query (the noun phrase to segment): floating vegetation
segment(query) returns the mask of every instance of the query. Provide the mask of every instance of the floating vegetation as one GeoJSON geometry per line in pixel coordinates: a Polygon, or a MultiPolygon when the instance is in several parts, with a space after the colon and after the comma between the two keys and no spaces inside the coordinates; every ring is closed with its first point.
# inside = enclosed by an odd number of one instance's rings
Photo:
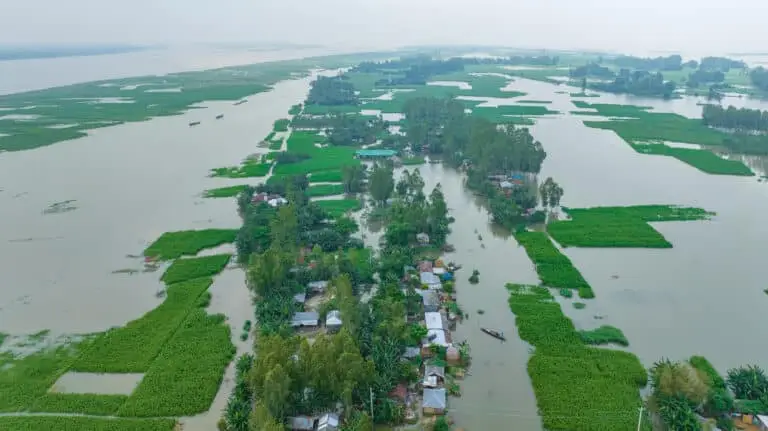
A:
{"type": "Polygon", "coordinates": [[[469,278],[469,282],[472,284],[475,284],[479,283],[479,272],[476,268],[475,270],[473,270],[472,274],[469,278]]]}
{"type": "Polygon", "coordinates": [[[582,302],[574,302],[573,305],[574,308],[577,309],[584,309],[586,306],[586,304],[582,302]]]}
{"type": "Polygon", "coordinates": [[[478,309],[477,312],[477,314],[481,315],[485,314],[485,311],[482,309],[478,309]]]}
{"type": "Polygon", "coordinates": [[[175,259],[182,256],[194,256],[204,249],[217,247],[224,244],[234,242],[238,231],[237,229],[207,229],[203,230],[192,230],[171,232],[167,232],[163,234],[144,251],[144,255],[161,260],[166,260],[175,259]]]}
{"type": "Polygon", "coordinates": [[[180,282],[194,279],[202,277],[209,277],[220,273],[226,266],[231,258],[231,254],[218,254],[218,255],[190,258],[184,258],[176,259],[161,277],[162,281],[169,285],[180,282]]]}
{"type": "Polygon", "coordinates": [[[66,201],[57,202],[52,204],[42,212],[45,215],[54,214],[58,214],[72,211],[77,209],[77,206],[73,205],[76,200],[64,200],[66,201]]]}
{"type": "Polygon", "coordinates": [[[528,372],[531,378],[544,428],[555,430],[627,430],[636,428],[638,408],[643,404],[638,391],[647,385],[647,373],[637,357],[628,352],[587,346],[569,318],[564,316],[560,307],[546,288],[508,284],[510,308],[516,317],[519,337],[536,347],[528,363],[528,372]]]}
{"type": "Polygon", "coordinates": [[[234,185],[236,186],[231,186],[212,189],[206,190],[203,194],[203,198],[225,198],[234,197],[244,190],[249,186],[247,185],[234,185]]]}
{"type": "Polygon", "coordinates": [[[608,325],[603,325],[596,329],[588,331],[579,331],[579,334],[584,342],[588,344],[598,345],[607,344],[617,344],[623,346],[627,346],[630,344],[621,330],[615,327],[608,325]]]}
{"type": "Polygon", "coordinates": [[[572,298],[573,296],[573,292],[571,289],[565,288],[561,288],[559,291],[560,295],[565,298],[572,298]]]}
{"type": "Polygon", "coordinates": [[[258,177],[262,177],[267,175],[272,167],[272,163],[262,163],[250,161],[247,161],[239,166],[229,167],[215,168],[211,170],[211,177],[239,178],[258,177]]]}
{"type": "Polygon", "coordinates": [[[664,205],[641,205],[639,206],[616,207],[564,208],[565,212],[571,216],[571,220],[556,221],[549,224],[546,231],[559,243],[564,247],[574,246],[579,247],[628,247],[669,248],[673,246],[662,235],[651,226],[650,222],[706,220],[715,214],[699,208],[683,207],[664,205]]]}
{"type": "Polygon", "coordinates": [[[579,272],[573,265],[569,258],[561,253],[550,240],[546,233],[540,232],[520,231],[513,234],[518,243],[524,247],[529,257],[534,263],[538,275],[544,285],[552,287],[574,289],[578,290],[580,298],[587,299],[594,298],[594,294],[590,286],[579,272]]]}
{"type": "Polygon", "coordinates": [[[130,268],[126,268],[124,269],[120,269],[112,271],[112,274],[127,274],[132,275],[140,272],[141,271],[134,269],[130,268]]]}
{"type": "Polygon", "coordinates": [[[252,323],[250,320],[246,320],[243,327],[242,332],[240,337],[241,341],[245,341],[248,339],[252,325],[252,323]]]}

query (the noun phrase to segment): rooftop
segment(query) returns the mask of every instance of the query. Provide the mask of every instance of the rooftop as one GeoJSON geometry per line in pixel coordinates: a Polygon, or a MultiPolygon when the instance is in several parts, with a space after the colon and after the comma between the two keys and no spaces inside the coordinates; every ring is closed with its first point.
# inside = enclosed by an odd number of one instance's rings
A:
{"type": "Polygon", "coordinates": [[[424,389],[423,394],[423,407],[427,408],[440,409],[445,409],[446,405],[446,392],[444,388],[437,389],[424,389]]]}

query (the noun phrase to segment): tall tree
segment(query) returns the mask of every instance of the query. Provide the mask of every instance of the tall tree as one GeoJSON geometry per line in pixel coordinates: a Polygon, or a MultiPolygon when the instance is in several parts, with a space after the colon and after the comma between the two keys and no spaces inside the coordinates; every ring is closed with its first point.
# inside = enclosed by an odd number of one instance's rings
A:
{"type": "Polygon", "coordinates": [[[272,370],[267,373],[264,380],[264,390],[262,394],[262,398],[267,409],[274,418],[283,419],[289,408],[288,403],[288,399],[291,393],[291,379],[281,365],[277,363],[272,370]]]}
{"type": "Polygon", "coordinates": [[[277,216],[271,223],[271,245],[281,250],[294,250],[298,245],[299,227],[299,223],[296,210],[296,206],[293,203],[279,208],[277,216]]]}
{"type": "Polygon", "coordinates": [[[382,164],[376,164],[370,177],[369,188],[372,197],[378,204],[384,204],[391,195],[394,188],[393,170],[389,167],[382,164]]]}

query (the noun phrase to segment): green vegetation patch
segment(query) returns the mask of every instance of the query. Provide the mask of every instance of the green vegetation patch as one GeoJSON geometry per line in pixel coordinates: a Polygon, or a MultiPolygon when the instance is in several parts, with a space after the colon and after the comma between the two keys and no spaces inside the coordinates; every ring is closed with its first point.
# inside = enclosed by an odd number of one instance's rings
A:
{"type": "Polygon", "coordinates": [[[274,170],[275,174],[280,176],[293,175],[299,175],[330,170],[338,170],[345,166],[359,165],[360,161],[355,158],[355,148],[328,145],[323,147],[319,147],[314,144],[322,144],[325,139],[313,133],[303,132],[295,132],[288,138],[287,147],[287,151],[308,156],[310,158],[294,163],[278,163],[274,170]]]}
{"type": "Polygon", "coordinates": [[[176,420],[172,419],[107,419],[71,416],[36,416],[34,417],[0,417],[0,429],[18,431],[37,431],[46,430],[69,431],[173,431],[176,425],[176,420]]]}
{"type": "Polygon", "coordinates": [[[611,344],[618,344],[622,346],[627,346],[630,344],[621,330],[615,327],[608,325],[604,325],[592,330],[588,330],[578,331],[581,338],[585,343],[594,345],[611,344]]]}
{"type": "Polygon", "coordinates": [[[223,167],[211,169],[210,177],[237,178],[262,177],[267,175],[272,165],[271,163],[263,163],[251,161],[246,161],[239,166],[223,167]]]}
{"type": "Polygon", "coordinates": [[[310,197],[316,197],[337,195],[344,194],[344,186],[341,184],[324,184],[320,185],[313,185],[308,188],[307,192],[310,197]]]}
{"type": "Polygon", "coordinates": [[[339,182],[343,180],[343,175],[341,170],[328,170],[330,171],[313,172],[309,177],[309,183],[318,182],[339,182]]]}
{"type": "MultiPolygon", "coordinates": [[[[64,346],[54,349],[41,351],[22,358],[15,358],[7,354],[0,355],[0,408],[0,412],[14,412],[27,409],[33,404],[36,399],[45,394],[64,372],[69,368],[81,349],[87,348],[87,341],[79,345],[64,346]]],[[[0,429],[15,429],[13,428],[4,428],[0,425],[0,429]]]]}
{"type": "Polygon", "coordinates": [[[165,272],[161,278],[166,284],[171,284],[203,277],[209,277],[220,273],[226,266],[231,258],[231,254],[218,254],[218,255],[190,258],[182,258],[175,260],[169,268],[165,272]]]}
{"type": "Polygon", "coordinates": [[[647,222],[705,220],[714,214],[699,208],[682,207],[665,205],[643,205],[623,207],[563,208],[571,216],[571,220],[556,221],[549,224],[547,228],[548,233],[560,244],[564,247],[633,247],[656,248],[669,248],[673,246],[647,222]]]}
{"type": "Polygon", "coordinates": [[[554,430],[592,430],[596,431],[634,429],[636,425],[638,408],[642,405],[639,390],[647,384],[647,374],[637,357],[627,352],[595,348],[586,346],[570,320],[563,315],[562,311],[547,288],[534,286],[506,285],[510,292],[509,305],[515,315],[520,337],[536,348],[528,363],[528,372],[531,378],[544,428],[554,430]]]}
{"type": "Polygon", "coordinates": [[[205,229],[203,230],[192,230],[171,232],[167,232],[163,234],[144,251],[144,255],[146,256],[164,260],[176,259],[182,256],[193,256],[205,249],[217,247],[224,244],[234,242],[236,238],[238,229],[205,229]]]}
{"type": "Polygon", "coordinates": [[[290,120],[288,119],[277,119],[273,124],[273,131],[278,132],[286,132],[288,131],[288,127],[290,124],[290,120]]]}
{"type": "Polygon", "coordinates": [[[551,104],[552,102],[553,101],[539,100],[530,100],[524,99],[526,100],[520,100],[516,101],[519,103],[538,104],[551,104]]]}
{"type": "Polygon", "coordinates": [[[140,318],[130,322],[124,326],[110,330],[98,337],[93,343],[77,360],[72,367],[73,371],[108,373],[137,373],[147,371],[165,344],[182,323],[196,304],[198,299],[208,288],[213,280],[209,278],[202,278],[168,286],[166,299],[163,303],[140,318]]]}
{"type": "Polygon", "coordinates": [[[727,160],[707,150],[692,149],[671,147],[663,144],[630,144],[636,151],[643,154],[669,156],[673,157],[701,171],[709,174],[718,175],[753,176],[754,172],[742,162],[737,160],[727,160]]]}
{"type": "Polygon", "coordinates": [[[339,217],[351,211],[356,211],[362,208],[362,205],[360,201],[356,199],[340,199],[336,200],[320,200],[315,202],[333,217],[339,217]]]}
{"type": "Polygon", "coordinates": [[[294,105],[289,109],[288,114],[294,116],[300,114],[303,108],[303,105],[301,104],[297,104],[295,105],[294,105]]]}
{"type": "Polygon", "coordinates": [[[212,189],[208,189],[203,193],[203,197],[208,198],[224,198],[235,197],[241,192],[246,189],[247,185],[234,185],[236,186],[231,186],[212,189]]]}
{"type": "Polygon", "coordinates": [[[422,156],[416,156],[412,157],[404,158],[402,160],[402,164],[407,166],[414,165],[420,165],[425,163],[425,158],[422,156]]]}
{"type": "Polygon", "coordinates": [[[638,118],[649,114],[648,110],[653,108],[645,106],[610,104],[592,104],[582,101],[571,101],[576,107],[584,109],[593,109],[597,110],[597,115],[611,117],[638,118]]]}
{"type": "Polygon", "coordinates": [[[533,116],[554,114],[558,114],[560,112],[551,110],[544,106],[508,105],[493,107],[477,107],[472,110],[472,115],[483,117],[492,121],[500,116],[502,117],[510,115],[525,116],[533,116]]]}
{"type": "Polygon", "coordinates": [[[111,416],[115,414],[123,403],[129,398],[125,395],[80,394],[62,393],[47,393],[38,399],[31,407],[29,411],[37,412],[74,413],[79,414],[111,416]]]}
{"type": "Polygon", "coordinates": [[[540,232],[522,231],[513,233],[517,242],[525,248],[527,254],[534,264],[538,275],[544,285],[551,287],[577,289],[580,297],[586,299],[595,298],[591,287],[572,263],[569,258],[560,252],[551,241],[546,233],[540,232]]]}
{"type": "Polygon", "coordinates": [[[191,415],[204,412],[208,410],[219,388],[226,367],[234,356],[235,350],[230,338],[230,330],[223,315],[208,315],[204,309],[198,308],[192,311],[172,338],[166,343],[138,386],[131,396],[118,412],[118,416],[139,417],[154,417],[191,415]]]}

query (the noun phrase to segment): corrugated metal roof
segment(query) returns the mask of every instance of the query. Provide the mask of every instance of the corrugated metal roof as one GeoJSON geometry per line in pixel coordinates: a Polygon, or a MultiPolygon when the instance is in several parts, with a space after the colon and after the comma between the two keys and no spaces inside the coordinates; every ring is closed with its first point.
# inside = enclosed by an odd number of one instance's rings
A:
{"type": "Polygon", "coordinates": [[[441,409],[446,409],[446,392],[444,388],[440,388],[438,389],[424,389],[423,394],[423,402],[422,406],[426,408],[441,409]]]}

